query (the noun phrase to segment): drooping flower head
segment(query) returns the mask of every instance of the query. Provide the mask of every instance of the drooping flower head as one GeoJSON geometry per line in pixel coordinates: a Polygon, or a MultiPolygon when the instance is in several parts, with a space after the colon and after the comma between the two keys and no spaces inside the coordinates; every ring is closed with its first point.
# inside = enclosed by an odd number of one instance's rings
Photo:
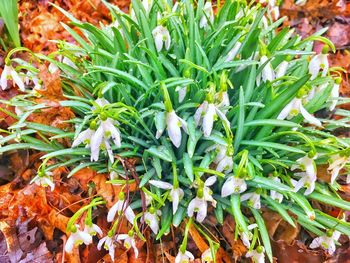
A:
{"type": "Polygon", "coordinates": [[[138,258],[139,253],[138,249],[136,245],[136,241],[134,236],[134,232],[135,231],[131,230],[127,233],[129,234],[120,234],[116,236],[116,240],[119,241],[124,241],[124,247],[127,249],[133,248],[135,256],[135,258],[138,258]]]}
{"type": "Polygon", "coordinates": [[[325,235],[318,237],[317,237],[311,242],[310,247],[310,248],[314,249],[320,247],[321,247],[324,249],[331,255],[335,252],[336,248],[335,242],[338,240],[341,234],[339,231],[333,230],[328,230],[325,235]]]}
{"type": "Polygon", "coordinates": [[[203,8],[203,14],[200,20],[199,27],[204,29],[208,28],[209,24],[210,21],[211,25],[214,21],[214,12],[212,7],[212,3],[209,1],[207,2],[206,2],[203,8]]]}
{"type": "Polygon", "coordinates": [[[161,25],[160,25],[153,29],[152,33],[157,51],[159,52],[163,49],[163,45],[166,50],[169,50],[171,43],[171,39],[170,34],[167,28],[161,25]]]}
{"type": "Polygon", "coordinates": [[[74,246],[83,244],[88,245],[92,243],[92,237],[89,233],[85,231],[82,231],[78,228],[80,227],[79,225],[75,225],[75,231],[71,233],[65,245],[65,250],[67,253],[71,253],[74,247],[74,246]]]}
{"type": "Polygon", "coordinates": [[[116,214],[121,215],[125,215],[126,219],[132,224],[134,224],[135,215],[132,209],[128,204],[127,200],[125,198],[125,194],[121,191],[119,194],[119,199],[110,209],[107,216],[107,220],[108,222],[112,222],[114,219],[116,214]]]}

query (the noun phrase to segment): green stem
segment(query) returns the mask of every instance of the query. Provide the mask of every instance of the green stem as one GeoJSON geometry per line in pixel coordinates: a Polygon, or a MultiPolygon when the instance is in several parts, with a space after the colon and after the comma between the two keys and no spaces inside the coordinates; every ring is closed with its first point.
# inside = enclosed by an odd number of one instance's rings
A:
{"type": "Polygon", "coordinates": [[[106,203],[106,201],[102,201],[101,199],[102,198],[97,198],[97,200],[95,199],[88,205],[80,209],[72,216],[68,222],[66,230],[66,232],[71,232],[72,229],[75,222],[85,211],[94,206],[101,205],[106,203]],[[100,199],[101,201],[99,201],[100,199]]]}
{"type": "Polygon", "coordinates": [[[173,185],[174,189],[175,189],[179,188],[179,184],[178,179],[177,170],[176,163],[174,162],[172,163],[173,175],[173,185]]]}
{"type": "Polygon", "coordinates": [[[167,88],[163,82],[161,82],[160,86],[163,92],[165,108],[166,112],[170,112],[173,111],[173,107],[171,101],[169,93],[167,89],[167,88]]]}
{"type": "Polygon", "coordinates": [[[193,219],[191,218],[190,217],[186,225],[184,236],[182,243],[180,247],[180,252],[184,254],[186,250],[187,246],[187,242],[188,238],[189,227],[191,226],[192,222],[193,219]]]}

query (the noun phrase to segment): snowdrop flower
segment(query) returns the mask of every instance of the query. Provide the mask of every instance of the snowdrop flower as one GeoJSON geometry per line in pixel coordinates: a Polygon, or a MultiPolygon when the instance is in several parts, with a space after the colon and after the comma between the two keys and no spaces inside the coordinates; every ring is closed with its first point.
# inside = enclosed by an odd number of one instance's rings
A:
{"type": "Polygon", "coordinates": [[[146,192],[143,192],[145,196],[145,202],[147,208],[152,202],[153,198],[153,197],[146,192]]]}
{"type": "Polygon", "coordinates": [[[111,181],[112,180],[117,180],[121,177],[124,179],[126,179],[126,176],[124,174],[120,174],[115,171],[111,171],[109,175],[111,181]]]}
{"type": "Polygon", "coordinates": [[[297,164],[292,165],[291,168],[292,171],[298,168],[306,172],[295,173],[294,175],[301,177],[300,181],[295,182],[294,179],[292,182],[294,186],[294,190],[295,192],[299,191],[302,187],[306,187],[307,189],[304,194],[307,195],[311,194],[314,190],[315,186],[315,182],[317,181],[317,174],[316,165],[313,159],[306,155],[306,156],[302,157],[297,160],[297,164]]]}
{"type": "Polygon", "coordinates": [[[261,57],[260,62],[260,66],[264,65],[267,61],[267,63],[262,70],[261,75],[261,79],[262,77],[263,82],[272,81],[275,79],[275,73],[272,66],[271,62],[267,60],[269,59],[265,55],[261,57]]]}
{"type": "Polygon", "coordinates": [[[142,219],[142,221],[146,222],[147,225],[149,225],[152,231],[155,235],[157,235],[159,230],[159,216],[161,216],[161,211],[159,210],[155,210],[155,208],[151,207],[144,215],[144,216],[142,219]]]}
{"type": "Polygon", "coordinates": [[[209,137],[212,131],[215,118],[217,116],[224,122],[229,126],[230,124],[226,117],[224,113],[222,113],[213,103],[209,103],[206,99],[199,107],[196,111],[194,116],[195,122],[197,126],[201,125],[205,137],[209,137]]]}
{"type": "Polygon", "coordinates": [[[153,0],[142,0],[142,4],[146,12],[147,15],[150,11],[153,5],[153,0]]]}
{"type": "Polygon", "coordinates": [[[179,203],[181,199],[182,199],[184,195],[184,191],[180,188],[179,187],[175,188],[172,184],[165,182],[154,180],[150,180],[149,183],[161,189],[168,190],[170,190],[169,197],[170,197],[172,202],[173,214],[175,214],[178,208],[179,203]]]}
{"type": "Polygon", "coordinates": [[[311,80],[315,79],[319,73],[322,68],[322,74],[323,78],[327,73],[329,68],[328,57],[328,45],[326,49],[325,47],[322,51],[322,53],[315,55],[311,60],[308,67],[309,71],[309,72],[312,76],[311,75],[311,80]]]}
{"type": "Polygon", "coordinates": [[[48,69],[49,73],[53,74],[54,73],[60,69],[53,63],[50,63],[48,67],[48,69]]]}
{"type": "MultiPolygon", "coordinates": [[[[98,106],[102,108],[103,107],[110,104],[110,102],[104,98],[102,97],[100,97],[96,99],[95,102],[98,106]]],[[[94,110],[96,109],[94,105],[91,109],[94,110]]]]}
{"type": "Polygon", "coordinates": [[[295,98],[285,106],[277,117],[277,119],[281,119],[282,120],[287,119],[285,118],[290,119],[296,116],[300,113],[301,113],[305,120],[307,122],[316,126],[322,127],[322,125],[320,121],[308,112],[307,111],[304,107],[302,103],[302,99],[300,98],[295,98]]]}
{"type": "Polygon", "coordinates": [[[215,183],[217,179],[216,176],[212,176],[208,178],[207,178],[205,182],[204,181],[203,189],[204,199],[209,202],[211,202],[214,207],[216,206],[216,202],[212,196],[213,193],[209,186],[211,186],[215,183]]]}
{"type": "Polygon", "coordinates": [[[233,159],[232,155],[226,154],[225,155],[217,164],[216,171],[220,172],[224,172],[226,174],[230,173],[233,169],[233,159]]]}
{"type": "MultiPolygon", "coordinates": [[[[249,249],[251,244],[250,245],[250,241],[253,237],[253,235],[250,231],[249,234],[246,234],[246,233],[242,231],[243,232],[239,232],[241,239],[244,245],[249,249]]],[[[251,224],[247,226],[248,230],[251,230],[259,226],[256,224],[251,224]]]]}
{"type": "Polygon", "coordinates": [[[275,78],[277,79],[282,77],[285,76],[286,72],[288,68],[289,64],[287,61],[282,61],[277,67],[275,70],[275,78]]]}
{"type": "Polygon", "coordinates": [[[295,162],[298,164],[294,164],[290,167],[292,171],[298,169],[300,169],[306,172],[307,174],[316,176],[317,172],[316,167],[316,163],[315,165],[314,159],[318,157],[315,154],[313,158],[311,158],[307,155],[303,156],[305,157],[300,158],[295,162]]]}
{"type": "Polygon", "coordinates": [[[124,247],[129,250],[131,248],[133,248],[136,259],[138,256],[139,252],[136,246],[136,242],[134,237],[134,233],[131,229],[128,234],[121,234],[117,235],[116,240],[119,241],[124,240],[124,247]]]}
{"type": "Polygon", "coordinates": [[[265,249],[261,246],[258,246],[256,250],[250,251],[249,250],[246,254],[247,259],[248,257],[252,258],[253,262],[258,263],[265,263],[265,257],[264,253],[265,249]]]}
{"type": "Polygon", "coordinates": [[[203,8],[203,10],[204,14],[202,16],[200,20],[200,25],[199,23],[200,28],[202,28],[206,29],[208,26],[208,18],[211,24],[214,22],[214,12],[212,7],[212,3],[208,1],[209,2],[206,2],[203,8]]]}
{"type": "Polygon", "coordinates": [[[175,259],[175,263],[188,263],[193,260],[194,260],[194,257],[192,253],[188,251],[185,251],[183,254],[180,249],[175,259]]]}
{"type": "Polygon", "coordinates": [[[203,252],[201,256],[201,262],[204,263],[210,263],[214,261],[212,256],[211,249],[209,248],[203,252]]]}
{"type": "Polygon", "coordinates": [[[124,33],[123,32],[122,27],[119,23],[118,20],[115,20],[114,22],[106,26],[104,25],[101,26],[104,31],[105,31],[108,36],[113,37],[114,37],[114,33],[113,28],[117,29],[121,35],[123,37],[124,37],[124,33]]]}
{"type": "Polygon", "coordinates": [[[295,3],[295,5],[304,6],[306,4],[307,0],[297,0],[295,3]]]}
{"type": "Polygon", "coordinates": [[[33,73],[34,72],[28,71],[26,74],[24,81],[24,83],[28,86],[30,84],[30,80],[32,80],[34,84],[34,88],[32,89],[36,90],[40,90],[42,86],[41,84],[41,80],[33,73]]]}
{"type": "Polygon", "coordinates": [[[62,63],[63,63],[71,67],[76,70],[78,70],[78,68],[74,62],[70,59],[67,57],[63,57],[62,59],[62,63]]]}
{"type": "MultiPolygon", "coordinates": [[[[274,200],[278,201],[280,204],[283,200],[283,194],[280,193],[274,190],[270,190],[270,197],[274,200]]],[[[273,181],[280,183],[282,181],[277,177],[274,176],[270,177],[273,181]]]]}
{"type": "Polygon", "coordinates": [[[313,249],[320,247],[324,248],[331,256],[335,251],[336,249],[335,240],[336,242],[339,238],[341,234],[339,231],[333,230],[335,231],[329,230],[325,235],[318,237],[313,240],[310,245],[310,248],[313,249]]]}
{"type": "Polygon", "coordinates": [[[209,151],[215,150],[216,151],[216,155],[214,161],[215,165],[216,163],[217,165],[215,170],[221,173],[221,172],[225,172],[225,174],[227,174],[231,172],[233,168],[233,160],[232,156],[233,152],[229,150],[227,146],[219,144],[214,144],[206,149],[206,152],[211,152],[209,151]]]}
{"type": "Polygon", "coordinates": [[[201,189],[200,188],[197,192],[197,196],[193,199],[190,202],[188,206],[187,213],[189,217],[192,217],[196,211],[196,214],[197,212],[196,219],[199,223],[203,222],[207,215],[207,202],[204,196],[203,190],[201,189]]]}
{"type": "Polygon", "coordinates": [[[21,91],[25,91],[25,87],[24,83],[22,79],[16,71],[11,65],[5,65],[1,75],[0,81],[0,85],[2,89],[2,90],[6,90],[8,87],[7,81],[8,79],[12,79],[13,83],[17,85],[21,91]]]}
{"type": "Polygon", "coordinates": [[[132,224],[134,224],[135,215],[133,211],[126,201],[125,200],[125,196],[123,192],[120,192],[119,195],[119,199],[110,209],[107,215],[107,220],[108,222],[112,222],[114,219],[116,214],[118,213],[118,215],[124,214],[128,221],[132,224]]]}
{"type": "Polygon", "coordinates": [[[255,192],[249,192],[251,193],[246,193],[241,196],[241,201],[245,201],[248,200],[248,204],[252,207],[256,209],[260,209],[261,207],[260,198],[260,194],[259,194],[255,192]]]}
{"type": "Polygon", "coordinates": [[[113,261],[114,261],[115,253],[115,246],[112,237],[111,237],[107,235],[101,239],[99,241],[97,246],[98,250],[101,250],[103,243],[104,245],[104,249],[109,251],[109,254],[112,260],[113,261]]]}
{"type": "Polygon", "coordinates": [[[176,114],[174,110],[170,111],[172,112],[167,112],[166,115],[166,123],[168,135],[171,141],[176,148],[180,147],[182,136],[180,127],[181,128],[187,133],[188,133],[187,127],[187,123],[181,118],[176,114]]]}
{"type": "Polygon", "coordinates": [[[327,170],[331,173],[331,184],[333,184],[338,176],[340,171],[343,169],[346,164],[350,162],[350,157],[348,156],[342,156],[338,154],[331,156],[330,160],[331,162],[327,170]]]}
{"type": "Polygon", "coordinates": [[[227,108],[230,106],[230,101],[229,96],[227,91],[221,91],[216,94],[215,98],[218,102],[217,106],[221,111],[224,114],[226,114],[228,110],[227,108]]]}
{"type": "Polygon", "coordinates": [[[45,174],[43,174],[40,172],[33,178],[33,182],[37,185],[45,187],[49,186],[52,192],[54,190],[55,186],[52,176],[53,176],[53,173],[49,171],[46,171],[45,174]]]}
{"type": "Polygon", "coordinates": [[[85,232],[89,234],[91,236],[96,236],[94,235],[98,234],[102,236],[103,233],[102,232],[101,228],[97,225],[92,223],[93,224],[89,225],[85,224],[84,231],[85,232]]]}
{"type": "Polygon", "coordinates": [[[334,98],[337,98],[339,97],[339,91],[341,80],[341,78],[337,78],[339,79],[336,79],[332,89],[331,92],[330,97],[332,97],[333,99],[331,102],[331,104],[329,108],[330,111],[333,111],[334,110],[336,106],[338,101],[334,98]]]}
{"type": "Polygon", "coordinates": [[[233,60],[237,55],[240,48],[242,44],[239,40],[238,42],[236,42],[232,49],[229,52],[225,60],[225,62],[228,62],[233,60]]]}
{"type": "Polygon", "coordinates": [[[228,147],[225,145],[217,144],[215,144],[209,147],[204,151],[209,152],[214,150],[216,153],[215,159],[212,161],[216,164],[217,164],[222,160],[224,159],[227,154],[228,147]]]}
{"type": "Polygon", "coordinates": [[[247,188],[247,185],[244,179],[238,178],[239,177],[230,176],[225,182],[222,187],[221,195],[222,197],[226,197],[233,194],[236,194],[244,192],[247,188]]]}
{"type": "Polygon", "coordinates": [[[79,225],[76,225],[76,231],[71,233],[65,245],[65,250],[67,253],[71,253],[75,245],[80,245],[83,243],[86,245],[88,245],[92,243],[92,236],[88,233],[84,231],[79,230],[79,225]]]}
{"type": "Polygon", "coordinates": [[[81,132],[74,140],[72,144],[72,148],[76,147],[82,143],[84,143],[86,148],[90,148],[91,139],[93,135],[94,135],[96,131],[90,128],[88,128],[88,129],[81,132]]]}
{"type": "Polygon", "coordinates": [[[315,183],[317,180],[317,179],[316,175],[311,175],[305,172],[300,172],[302,173],[295,173],[296,177],[297,176],[302,178],[298,181],[292,180],[292,183],[294,187],[294,192],[298,192],[302,187],[305,187],[306,188],[306,192],[305,190],[304,195],[308,195],[312,193],[314,191],[315,187],[315,183]]]}
{"type": "Polygon", "coordinates": [[[178,92],[179,102],[179,103],[183,102],[183,101],[186,96],[188,88],[187,86],[183,87],[177,86],[175,90],[178,92]]]}
{"type": "Polygon", "coordinates": [[[153,29],[152,33],[155,43],[156,48],[159,53],[162,49],[164,44],[165,49],[168,50],[169,50],[171,42],[171,39],[170,34],[167,28],[163,26],[160,25],[153,29]]]}
{"type": "Polygon", "coordinates": [[[279,6],[272,6],[272,8],[271,6],[269,10],[271,14],[271,15],[275,21],[276,20],[278,19],[280,15],[279,6]]]}
{"type": "Polygon", "coordinates": [[[215,170],[221,173],[221,172],[225,172],[225,174],[227,174],[231,172],[233,168],[233,160],[232,156],[233,152],[233,148],[231,151],[231,147],[228,147],[224,145],[218,144],[214,144],[206,149],[206,152],[211,152],[209,151],[215,150],[216,154],[214,161],[215,164],[217,165],[215,170]]]}
{"type": "Polygon", "coordinates": [[[91,141],[90,145],[91,149],[91,161],[98,161],[99,157],[99,153],[102,145],[107,151],[109,156],[109,157],[112,163],[114,160],[113,153],[111,147],[109,143],[109,139],[111,138],[118,149],[121,145],[121,138],[119,129],[115,126],[115,122],[117,124],[119,123],[110,118],[103,116],[101,116],[101,121],[99,124],[99,126],[96,131],[91,138],[91,141]]]}

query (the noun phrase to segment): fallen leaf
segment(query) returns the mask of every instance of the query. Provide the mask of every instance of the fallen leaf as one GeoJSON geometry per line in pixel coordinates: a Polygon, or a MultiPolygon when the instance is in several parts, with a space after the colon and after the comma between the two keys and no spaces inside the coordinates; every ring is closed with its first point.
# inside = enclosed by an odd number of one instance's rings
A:
{"type": "Polygon", "coordinates": [[[189,233],[195,243],[197,247],[200,251],[202,253],[208,249],[209,247],[205,240],[203,239],[197,229],[191,224],[189,229],[189,233]]]}

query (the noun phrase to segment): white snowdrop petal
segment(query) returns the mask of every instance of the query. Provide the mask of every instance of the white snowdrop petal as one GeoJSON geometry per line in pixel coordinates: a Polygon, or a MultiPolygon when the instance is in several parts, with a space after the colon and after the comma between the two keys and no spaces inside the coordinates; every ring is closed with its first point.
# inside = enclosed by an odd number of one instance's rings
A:
{"type": "Polygon", "coordinates": [[[173,188],[173,185],[169,183],[155,180],[151,180],[148,182],[152,185],[157,187],[161,189],[169,190],[173,188]]]}

